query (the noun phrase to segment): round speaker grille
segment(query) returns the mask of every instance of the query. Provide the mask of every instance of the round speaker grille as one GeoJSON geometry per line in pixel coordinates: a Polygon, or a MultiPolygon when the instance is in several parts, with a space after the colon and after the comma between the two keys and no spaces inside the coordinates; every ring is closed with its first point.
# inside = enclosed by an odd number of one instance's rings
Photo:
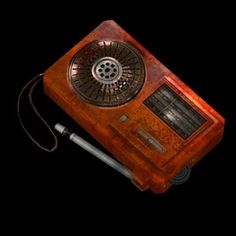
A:
{"type": "Polygon", "coordinates": [[[140,54],[136,49],[127,43],[116,41],[93,41],[80,50],[72,59],[69,69],[69,80],[76,93],[84,100],[95,105],[102,106],[115,106],[126,103],[133,98],[139,92],[143,85],[145,77],[145,73],[144,64],[140,54]]]}

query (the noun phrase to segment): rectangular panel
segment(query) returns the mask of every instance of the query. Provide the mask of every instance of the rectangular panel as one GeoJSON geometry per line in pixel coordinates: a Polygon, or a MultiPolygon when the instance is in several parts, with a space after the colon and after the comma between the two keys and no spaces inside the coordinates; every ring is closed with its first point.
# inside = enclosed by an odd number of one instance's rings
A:
{"type": "Polygon", "coordinates": [[[159,117],[164,121],[184,139],[186,139],[199,129],[206,121],[206,119],[194,109],[180,96],[170,88],[167,84],[163,84],[162,86],[158,88],[155,92],[144,101],[144,104],[148,107],[159,117]]]}

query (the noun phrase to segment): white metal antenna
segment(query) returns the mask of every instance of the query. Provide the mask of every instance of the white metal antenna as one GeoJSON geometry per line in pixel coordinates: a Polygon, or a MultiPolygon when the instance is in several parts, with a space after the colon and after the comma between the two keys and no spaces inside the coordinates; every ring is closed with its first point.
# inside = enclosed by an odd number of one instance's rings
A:
{"type": "Polygon", "coordinates": [[[87,151],[117,171],[126,177],[131,180],[133,179],[130,170],[129,170],[111,157],[106,154],[79,136],[74,133],[70,133],[68,129],[62,125],[58,123],[57,123],[54,128],[60,133],[67,137],[73,142],[87,151]]]}

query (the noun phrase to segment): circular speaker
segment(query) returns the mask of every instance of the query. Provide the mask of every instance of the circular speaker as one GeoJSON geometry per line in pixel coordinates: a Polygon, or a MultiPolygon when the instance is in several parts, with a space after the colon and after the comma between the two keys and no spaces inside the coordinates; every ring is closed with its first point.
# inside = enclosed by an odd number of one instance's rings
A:
{"type": "Polygon", "coordinates": [[[139,52],[133,47],[127,43],[116,41],[93,41],[80,50],[72,59],[69,69],[69,80],[75,92],[85,101],[98,106],[117,106],[126,103],[137,95],[143,85],[145,77],[145,70],[143,61],[139,52]]]}

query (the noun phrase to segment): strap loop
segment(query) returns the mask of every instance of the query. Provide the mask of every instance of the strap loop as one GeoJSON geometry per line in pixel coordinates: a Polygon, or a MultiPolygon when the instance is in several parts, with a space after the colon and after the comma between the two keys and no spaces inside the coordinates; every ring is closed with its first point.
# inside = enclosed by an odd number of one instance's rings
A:
{"type": "Polygon", "coordinates": [[[42,79],[44,75],[45,74],[41,73],[37,75],[32,79],[24,85],[24,86],[19,94],[17,101],[17,117],[21,126],[24,131],[34,144],[35,144],[41,149],[47,152],[52,152],[56,150],[58,145],[58,142],[57,137],[53,131],[45,120],[39,112],[36,107],[33,101],[33,93],[36,86],[42,79]],[[50,148],[50,149],[43,146],[34,138],[32,136],[28,130],[26,128],[23,123],[20,113],[20,108],[22,96],[23,95],[25,91],[31,85],[28,95],[29,102],[34,111],[37,116],[43,123],[52,135],[54,140],[54,144],[52,148],[50,148]]]}

